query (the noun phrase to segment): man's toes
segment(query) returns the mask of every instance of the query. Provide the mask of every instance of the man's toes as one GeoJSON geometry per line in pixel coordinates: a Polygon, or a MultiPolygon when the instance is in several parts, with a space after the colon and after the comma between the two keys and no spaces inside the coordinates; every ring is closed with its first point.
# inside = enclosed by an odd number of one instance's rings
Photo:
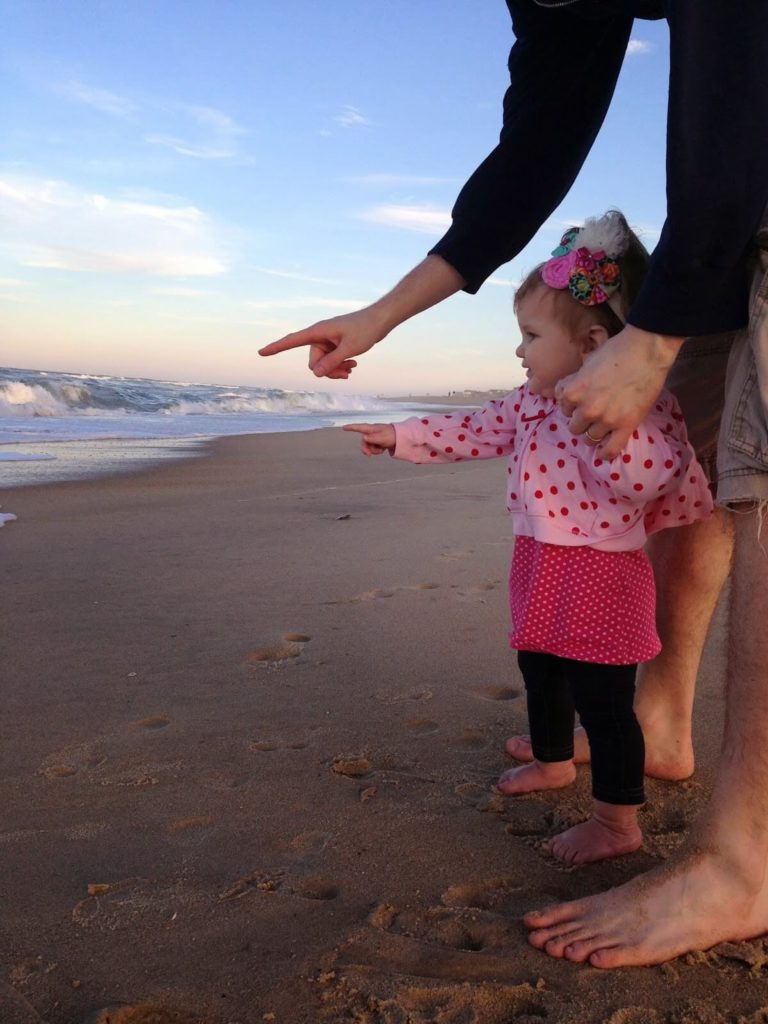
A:
{"type": "MultiPolygon", "coordinates": [[[[524,922],[530,928],[543,930],[558,925],[566,926],[570,923],[575,926],[575,920],[582,910],[580,902],[573,903],[565,903],[551,906],[544,909],[531,911],[524,915],[524,922]]],[[[560,927],[559,931],[564,930],[560,927]]]]}
{"type": "Polygon", "coordinates": [[[595,952],[595,948],[600,942],[593,937],[573,939],[565,943],[562,955],[564,958],[573,962],[582,963],[588,960],[592,963],[592,956],[598,956],[599,952],[595,952]]]}
{"type": "Polygon", "coordinates": [[[539,929],[532,931],[529,935],[529,941],[535,948],[543,949],[551,942],[561,941],[564,946],[574,940],[577,936],[580,927],[575,921],[570,924],[539,929]]]}
{"type": "Polygon", "coordinates": [[[564,958],[566,950],[572,942],[572,935],[560,935],[552,938],[541,947],[548,955],[557,958],[564,958]]]}

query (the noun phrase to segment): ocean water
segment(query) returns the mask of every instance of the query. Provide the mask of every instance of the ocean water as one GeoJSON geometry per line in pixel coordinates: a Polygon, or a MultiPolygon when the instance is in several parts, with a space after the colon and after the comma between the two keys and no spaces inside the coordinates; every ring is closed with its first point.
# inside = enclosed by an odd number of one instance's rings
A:
{"type": "Polygon", "coordinates": [[[347,393],[296,392],[240,385],[226,386],[9,368],[0,368],[0,488],[18,487],[25,484],[76,479],[136,468],[161,458],[192,456],[211,436],[305,430],[370,419],[403,417],[418,408],[409,404],[347,393]]]}

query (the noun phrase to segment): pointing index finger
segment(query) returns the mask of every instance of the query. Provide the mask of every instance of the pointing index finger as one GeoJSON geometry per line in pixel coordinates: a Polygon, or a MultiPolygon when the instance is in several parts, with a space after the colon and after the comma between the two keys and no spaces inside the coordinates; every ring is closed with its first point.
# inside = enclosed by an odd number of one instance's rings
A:
{"type": "Polygon", "coordinates": [[[269,356],[295,348],[308,345],[327,340],[326,332],[315,327],[310,327],[287,335],[259,349],[259,354],[263,356],[269,356]]]}

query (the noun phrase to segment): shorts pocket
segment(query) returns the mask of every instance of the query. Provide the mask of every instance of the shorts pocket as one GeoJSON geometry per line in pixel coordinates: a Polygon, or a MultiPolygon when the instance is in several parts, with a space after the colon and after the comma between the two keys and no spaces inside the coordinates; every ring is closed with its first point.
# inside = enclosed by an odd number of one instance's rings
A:
{"type": "Polygon", "coordinates": [[[751,297],[749,326],[735,340],[729,363],[726,390],[726,412],[730,403],[730,395],[735,397],[732,415],[725,418],[728,423],[728,447],[746,457],[760,469],[768,470],[768,252],[761,250],[751,297]]]}

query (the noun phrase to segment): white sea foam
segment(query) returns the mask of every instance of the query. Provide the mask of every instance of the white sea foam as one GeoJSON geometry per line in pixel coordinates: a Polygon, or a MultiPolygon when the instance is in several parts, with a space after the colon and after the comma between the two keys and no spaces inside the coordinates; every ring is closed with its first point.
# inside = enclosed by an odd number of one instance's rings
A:
{"type": "Polygon", "coordinates": [[[224,386],[30,370],[0,369],[0,445],[45,443],[71,440],[181,438],[312,429],[393,412],[393,403],[367,396],[342,393],[302,392],[252,386],[224,386]]]}

